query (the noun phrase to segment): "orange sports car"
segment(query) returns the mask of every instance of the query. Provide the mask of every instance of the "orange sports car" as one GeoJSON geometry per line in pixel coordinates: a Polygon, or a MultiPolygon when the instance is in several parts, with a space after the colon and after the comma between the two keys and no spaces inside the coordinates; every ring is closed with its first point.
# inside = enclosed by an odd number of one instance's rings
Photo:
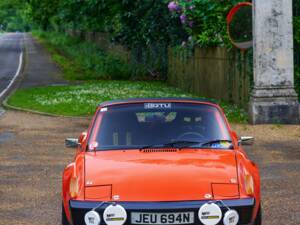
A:
{"type": "Polygon", "coordinates": [[[77,151],[73,162],[66,167],[63,174],[62,187],[62,225],[70,225],[105,225],[194,225],[234,225],[238,224],[261,225],[260,188],[260,180],[258,168],[247,156],[242,147],[243,144],[251,144],[254,138],[248,137],[238,138],[237,134],[231,129],[221,108],[216,103],[199,99],[163,98],[165,99],[131,99],[106,102],[99,105],[88,130],[80,135],[79,139],[66,139],[66,147],[76,147],[77,151]]]}

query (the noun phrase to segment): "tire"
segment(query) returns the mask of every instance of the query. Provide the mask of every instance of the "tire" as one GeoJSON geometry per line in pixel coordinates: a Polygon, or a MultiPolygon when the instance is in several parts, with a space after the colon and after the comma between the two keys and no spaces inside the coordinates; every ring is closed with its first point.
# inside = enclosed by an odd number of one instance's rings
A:
{"type": "Polygon", "coordinates": [[[260,205],[257,215],[257,217],[256,217],[254,225],[262,225],[262,212],[261,207],[260,205]]]}
{"type": "Polygon", "coordinates": [[[64,206],[62,203],[62,212],[61,221],[61,225],[70,225],[66,216],[65,209],[64,210],[64,206]]]}

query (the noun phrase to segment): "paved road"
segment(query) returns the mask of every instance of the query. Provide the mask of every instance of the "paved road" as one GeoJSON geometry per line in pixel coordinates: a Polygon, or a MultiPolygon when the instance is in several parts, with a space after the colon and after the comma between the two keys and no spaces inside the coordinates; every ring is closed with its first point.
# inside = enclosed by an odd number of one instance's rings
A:
{"type": "Polygon", "coordinates": [[[32,38],[31,34],[27,33],[25,37],[24,42],[26,49],[26,56],[27,54],[26,63],[26,68],[24,72],[24,78],[20,84],[20,88],[34,87],[41,86],[59,85],[63,85],[69,83],[63,79],[61,71],[59,67],[52,60],[50,55],[47,51],[39,42],[32,38]]]}
{"type": "Polygon", "coordinates": [[[22,51],[22,47],[23,39],[24,35],[20,33],[9,33],[0,36],[0,96],[3,91],[4,91],[11,81],[17,72],[20,62],[20,55],[22,51]]]}

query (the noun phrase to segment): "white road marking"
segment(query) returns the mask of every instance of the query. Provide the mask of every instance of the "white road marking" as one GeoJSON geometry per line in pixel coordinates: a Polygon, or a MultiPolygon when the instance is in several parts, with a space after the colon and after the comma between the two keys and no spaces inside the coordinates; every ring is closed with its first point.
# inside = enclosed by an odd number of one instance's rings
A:
{"type": "Polygon", "coordinates": [[[20,74],[23,63],[23,51],[22,51],[19,56],[19,63],[17,71],[13,78],[10,82],[8,86],[0,93],[0,98],[2,98],[13,84],[20,74]]]}
{"type": "MultiPolygon", "coordinates": [[[[2,98],[13,84],[20,74],[23,62],[23,52],[21,49],[21,52],[19,56],[19,63],[17,71],[13,78],[10,82],[8,86],[0,93],[0,98],[2,98]]],[[[0,35],[0,43],[2,43],[4,41],[9,40],[9,41],[13,39],[7,39],[5,36],[7,35],[0,35]]],[[[4,115],[5,114],[5,110],[2,108],[0,108],[0,117],[4,115]]],[[[24,33],[23,36],[23,42],[25,38],[25,37],[24,33]]]]}

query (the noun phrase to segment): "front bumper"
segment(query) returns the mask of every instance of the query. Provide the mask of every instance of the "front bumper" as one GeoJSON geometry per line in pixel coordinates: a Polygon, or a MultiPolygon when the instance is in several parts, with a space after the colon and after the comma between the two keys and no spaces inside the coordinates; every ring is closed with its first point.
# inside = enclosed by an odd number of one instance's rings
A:
{"type": "MultiPolygon", "coordinates": [[[[131,225],[131,212],[178,212],[193,211],[195,214],[195,223],[192,225],[200,225],[201,223],[197,216],[199,208],[209,201],[182,201],[178,202],[117,202],[121,205],[126,209],[128,215],[126,223],[123,225],[131,225]]],[[[227,200],[223,200],[224,204],[232,209],[235,209],[239,214],[240,218],[239,225],[246,225],[251,224],[252,216],[255,204],[255,198],[246,198],[248,199],[227,200]]],[[[98,206],[102,202],[80,201],[70,200],[70,207],[71,217],[74,225],[85,225],[84,221],[84,217],[87,212],[92,209],[98,206]]],[[[102,217],[104,209],[108,206],[105,204],[96,210],[100,215],[102,217]]],[[[221,207],[223,214],[227,211],[226,207],[225,207],[220,203],[216,203],[221,207]]],[[[102,219],[101,225],[106,225],[102,219]]],[[[222,221],[217,225],[223,225],[222,221]]]]}

